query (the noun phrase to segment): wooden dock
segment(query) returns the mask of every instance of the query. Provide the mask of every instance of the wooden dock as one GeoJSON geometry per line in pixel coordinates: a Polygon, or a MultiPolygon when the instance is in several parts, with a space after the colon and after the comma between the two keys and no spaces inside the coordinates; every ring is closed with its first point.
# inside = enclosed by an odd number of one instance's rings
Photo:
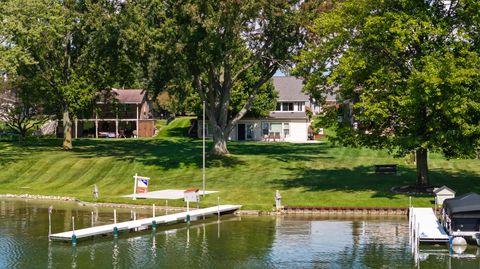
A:
{"type": "Polygon", "coordinates": [[[412,234],[415,234],[418,242],[429,242],[433,243],[438,242],[449,242],[449,236],[443,227],[438,220],[432,208],[414,208],[410,208],[409,220],[409,224],[412,234]]]}
{"type": "Polygon", "coordinates": [[[194,220],[200,217],[216,214],[231,213],[237,210],[242,206],[238,205],[221,205],[212,207],[200,209],[198,209],[167,215],[159,216],[148,218],[104,225],[58,233],[52,234],[48,237],[52,240],[65,241],[71,241],[74,234],[76,239],[92,237],[98,235],[104,235],[112,233],[116,230],[118,231],[135,229],[142,230],[151,227],[155,221],[156,226],[157,225],[172,223],[180,221],[194,220]]]}

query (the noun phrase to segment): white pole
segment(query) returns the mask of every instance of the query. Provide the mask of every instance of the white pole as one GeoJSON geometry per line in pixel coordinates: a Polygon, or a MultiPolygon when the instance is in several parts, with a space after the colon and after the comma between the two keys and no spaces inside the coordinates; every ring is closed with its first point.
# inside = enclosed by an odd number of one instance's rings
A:
{"type": "Polygon", "coordinates": [[[134,187],[133,196],[133,200],[136,200],[136,196],[137,180],[137,174],[138,176],[137,172],[134,177],[134,187]]]}
{"type": "Polygon", "coordinates": [[[203,166],[202,170],[203,188],[203,197],[205,197],[206,180],[205,179],[205,138],[206,134],[205,113],[205,101],[203,101],[203,123],[202,121],[203,127],[202,131],[203,145],[202,150],[203,166]]]}
{"type": "Polygon", "coordinates": [[[75,139],[79,138],[78,137],[78,118],[75,118],[75,139]]]}
{"type": "Polygon", "coordinates": [[[137,103],[136,105],[136,138],[140,137],[139,136],[139,108],[137,103]]]}
{"type": "Polygon", "coordinates": [[[169,214],[168,213],[168,200],[165,200],[165,215],[169,214]]]}
{"type": "Polygon", "coordinates": [[[154,214],[152,214],[155,219],[155,204],[153,204],[152,212],[153,211],[152,213],[154,214]]]}
{"type": "Polygon", "coordinates": [[[75,231],[74,216],[73,217],[72,215],[72,232],[74,235],[75,231]]]}
{"type": "Polygon", "coordinates": [[[114,209],[114,224],[118,223],[117,222],[117,218],[116,209],[114,209]]]}
{"type": "Polygon", "coordinates": [[[91,215],[91,227],[95,226],[94,225],[94,214],[92,210],[91,215]]]}
{"type": "Polygon", "coordinates": [[[419,247],[420,249],[420,223],[418,223],[417,230],[418,228],[417,237],[417,243],[416,241],[417,248],[417,252],[421,251],[420,250],[419,247]]]}

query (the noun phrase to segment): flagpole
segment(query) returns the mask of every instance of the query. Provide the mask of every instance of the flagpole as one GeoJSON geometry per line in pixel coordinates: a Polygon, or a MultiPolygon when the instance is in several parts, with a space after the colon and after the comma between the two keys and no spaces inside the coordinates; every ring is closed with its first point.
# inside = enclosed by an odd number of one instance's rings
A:
{"type": "Polygon", "coordinates": [[[205,184],[206,186],[205,177],[205,131],[206,133],[205,126],[206,126],[205,121],[205,101],[203,101],[203,128],[202,132],[203,144],[202,151],[203,165],[202,170],[203,188],[203,197],[205,197],[205,184]]]}

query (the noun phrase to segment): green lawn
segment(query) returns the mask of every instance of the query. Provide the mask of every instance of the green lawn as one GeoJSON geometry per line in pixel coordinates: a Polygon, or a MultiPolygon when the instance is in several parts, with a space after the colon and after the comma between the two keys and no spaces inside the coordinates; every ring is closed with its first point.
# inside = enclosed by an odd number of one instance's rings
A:
{"type": "MultiPolygon", "coordinates": [[[[314,144],[267,143],[254,142],[250,143],[231,142],[229,146],[231,157],[217,159],[207,158],[207,189],[221,191],[218,195],[207,196],[202,202],[204,206],[216,204],[218,196],[222,203],[243,204],[245,209],[255,209],[270,210],[274,203],[275,190],[280,190],[283,197],[283,204],[292,205],[378,206],[408,206],[408,196],[389,193],[391,187],[412,184],[415,178],[415,171],[413,165],[406,165],[404,159],[394,159],[385,152],[332,146],[328,143],[314,144]],[[372,174],[371,165],[397,162],[400,166],[400,176],[372,174]]],[[[164,137],[151,139],[81,139],[74,141],[75,150],[68,152],[60,150],[61,141],[56,139],[18,142],[0,141],[0,193],[33,194],[73,196],[90,202],[93,183],[99,186],[101,201],[116,202],[132,202],[117,196],[132,193],[134,173],[151,177],[151,189],[201,187],[202,172],[201,140],[173,137],[165,137],[184,133],[187,118],[172,122],[162,129],[164,137]]],[[[446,184],[461,194],[471,191],[480,192],[480,160],[446,160],[435,154],[430,155],[430,172],[432,184],[439,185],[446,184]]],[[[412,200],[416,206],[431,206],[432,197],[418,197],[412,200]]],[[[138,200],[135,203],[154,203],[154,201],[138,200]]],[[[164,200],[155,202],[163,205],[164,200]]]]}
{"type": "Polygon", "coordinates": [[[157,134],[156,138],[165,138],[182,137],[186,136],[188,127],[190,126],[190,122],[193,117],[181,117],[183,118],[178,118],[167,124],[166,120],[163,121],[165,122],[160,121],[157,125],[157,127],[159,130],[158,134],[157,134]],[[163,122],[163,127],[162,125],[163,122]]]}

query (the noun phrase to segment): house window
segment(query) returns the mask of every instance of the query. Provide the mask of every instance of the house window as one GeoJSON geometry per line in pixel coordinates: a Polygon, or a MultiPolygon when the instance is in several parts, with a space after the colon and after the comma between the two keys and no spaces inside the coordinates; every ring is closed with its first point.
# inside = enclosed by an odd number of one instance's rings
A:
{"type": "Polygon", "coordinates": [[[269,133],[269,123],[267,122],[262,122],[262,135],[268,135],[269,133]]]}
{"type": "Polygon", "coordinates": [[[298,110],[296,111],[303,111],[303,107],[304,103],[302,102],[298,102],[297,104],[298,110]]]}
{"type": "Polygon", "coordinates": [[[289,123],[283,123],[283,133],[284,137],[288,137],[289,135],[289,128],[290,130],[289,125],[289,123]]]}
{"type": "Polygon", "coordinates": [[[270,133],[281,133],[282,129],[282,123],[270,123],[270,133]]]}
{"type": "Polygon", "coordinates": [[[281,103],[278,103],[277,101],[276,107],[276,111],[281,111],[281,103]]]}
{"type": "Polygon", "coordinates": [[[294,111],[294,104],[291,102],[286,102],[282,103],[282,111],[294,111]]]}
{"type": "Polygon", "coordinates": [[[289,137],[290,133],[290,126],[288,122],[280,123],[282,122],[262,122],[262,134],[265,138],[266,134],[268,136],[273,136],[271,135],[278,137],[282,136],[283,138],[288,137],[289,137]]]}

